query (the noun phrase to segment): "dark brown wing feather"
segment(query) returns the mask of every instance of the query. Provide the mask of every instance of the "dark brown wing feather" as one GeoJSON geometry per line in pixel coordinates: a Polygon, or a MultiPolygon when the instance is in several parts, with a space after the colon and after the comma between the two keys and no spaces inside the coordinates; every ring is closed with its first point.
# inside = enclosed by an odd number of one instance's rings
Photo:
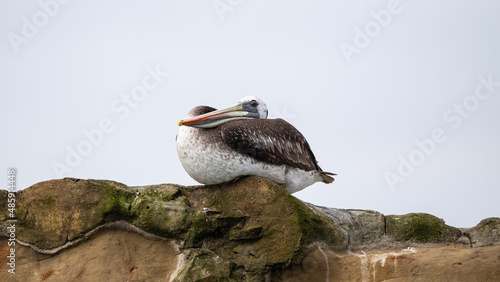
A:
{"type": "Polygon", "coordinates": [[[225,143],[233,149],[241,153],[252,157],[260,161],[266,162],[271,164],[280,165],[286,164],[292,167],[303,169],[307,171],[316,170],[322,171],[318,165],[314,155],[311,150],[309,145],[303,135],[297,129],[287,122],[281,119],[247,119],[231,121],[220,125],[221,135],[225,143]]]}

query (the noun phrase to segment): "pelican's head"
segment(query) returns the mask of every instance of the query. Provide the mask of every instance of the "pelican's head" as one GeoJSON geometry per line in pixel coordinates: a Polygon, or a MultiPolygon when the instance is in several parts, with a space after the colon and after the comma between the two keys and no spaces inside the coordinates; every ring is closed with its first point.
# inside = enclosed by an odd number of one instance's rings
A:
{"type": "Polygon", "coordinates": [[[216,110],[196,116],[183,119],[178,124],[179,126],[183,125],[201,128],[213,128],[228,121],[239,119],[248,119],[252,118],[259,119],[266,119],[268,115],[268,111],[264,102],[256,96],[246,96],[240,100],[237,104],[220,110],[216,110]]]}

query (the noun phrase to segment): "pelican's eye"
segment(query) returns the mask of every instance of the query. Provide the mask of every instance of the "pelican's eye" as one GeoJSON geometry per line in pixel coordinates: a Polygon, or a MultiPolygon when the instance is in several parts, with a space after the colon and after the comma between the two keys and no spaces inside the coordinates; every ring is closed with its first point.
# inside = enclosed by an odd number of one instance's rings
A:
{"type": "Polygon", "coordinates": [[[253,107],[257,107],[258,106],[258,102],[256,100],[252,100],[251,102],[250,100],[250,105],[253,107]]]}

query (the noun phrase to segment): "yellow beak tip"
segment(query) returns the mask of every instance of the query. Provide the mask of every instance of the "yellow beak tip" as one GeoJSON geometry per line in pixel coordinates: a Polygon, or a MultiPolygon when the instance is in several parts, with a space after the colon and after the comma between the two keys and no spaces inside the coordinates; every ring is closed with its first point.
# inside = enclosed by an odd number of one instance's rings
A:
{"type": "Polygon", "coordinates": [[[183,122],[183,120],[182,120],[178,122],[178,126],[181,126],[183,122]]]}

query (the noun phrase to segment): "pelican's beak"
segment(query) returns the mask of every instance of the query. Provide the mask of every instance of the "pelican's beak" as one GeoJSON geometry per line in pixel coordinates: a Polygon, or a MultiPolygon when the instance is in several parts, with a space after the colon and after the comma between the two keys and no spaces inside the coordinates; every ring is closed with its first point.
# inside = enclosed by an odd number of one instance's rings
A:
{"type": "Polygon", "coordinates": [[[179,121],[178,125],[180,126],[182,125],[203,128],[212,128],[230,120],[235,119],[248,118],[249,112],[244,110],[241,104],[237,104],[220,110],[217,110],[190,118],[179,121]]]}

